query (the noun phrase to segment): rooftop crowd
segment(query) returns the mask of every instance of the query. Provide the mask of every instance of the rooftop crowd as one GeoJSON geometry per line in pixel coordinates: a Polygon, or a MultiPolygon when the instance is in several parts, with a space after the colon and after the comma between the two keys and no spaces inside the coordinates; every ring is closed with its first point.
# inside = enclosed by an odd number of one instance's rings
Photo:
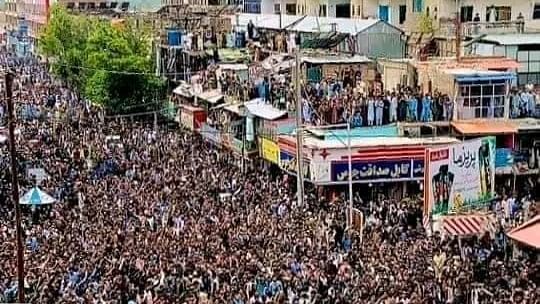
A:
{"type": "MultiPolygon", "coordinates": [[[[18,105],[18,148],[20,166],[37,166],[46,170],[49,177],[39,186],[59,200],[55,205],[23,209],[26,278],[24,287],[29,303],[226,303],[237,304],[260,303],[371,303],[399,304],[448,303],[503,303],[534,304],[540,297],[538,261],[528,255],[514,256],[509,253],[511,246],[500,229],[493,238],[488,235],[459,242],[455,239],[441,239],[438,234],[427,237],[422,225],[421,204],[415,199],[405,202],[382,199],[367,203],[356,202],[366,215],[366,227],[361,241],[359,234],[345,227],[344,202],[332,202],[308,190],[303,206],[297,203],[294,186],[281,176],[272,175],[254,163],[243,173],[235,165],[231,153],[211,146],[189,133],[160,126],[156,129],[142,122],[129,124],[106,120],[99,111],[49,77],[44,68],[34,60],[19,60],[4,52],[0,60],[15,70],[20,86],[16,86],[14,102],[18,105]]],[[[15,302],[18,287],[16,281],[14,204],[9,199],[9,171],[2,170],[0,235],[0,302],[15,302]]],[[[22,189],[27,190],[35,183],[23,173],[20,178],[22,189]]],[[[0,154],[2,167],[7,164],[7,147],[2,145],[0,154]]],[[[6,109],[3,99],[0,108],[6,109]]]]}
{"type": "MultiPolygon", "coordinates": [[[[340,124],[350,120],[354,127],[377,126],[398,122],[421,122],[444,121],[452,120],[455,114],[454,103],[451,97],[436,90],[432,93],[422,93],[419,88],[407,87],[403,86],[386,91],[378,91],[374,89],[373,84],[363,80],[362,75],[347,68],[340,73],[322,78],[318,81],[311,81],[302,87],[304,122],[317,125],[340,124]]],[[[202,90],[207,90],[219,88],[229,101],[243,102],[259,98],[279,109],[289,111],[294,111],[296,94],[293,86],[294,82],[289,73],[273,74],[257,77],[240,77],[239,72],[229,71],[216,76],[214,68],[197,73],[197,81],[201,83],[202,90]]],[[[510,118],[540,117],[540,99],[534,89],[529,86],[521,89],[513,88],[510,93],[510,118]]],[[[485,100],[481,107],[480,98],[469,101],[477,116],[487,118],[504,117],[504,107],[497,106],[495,100],[485,100]]]]}

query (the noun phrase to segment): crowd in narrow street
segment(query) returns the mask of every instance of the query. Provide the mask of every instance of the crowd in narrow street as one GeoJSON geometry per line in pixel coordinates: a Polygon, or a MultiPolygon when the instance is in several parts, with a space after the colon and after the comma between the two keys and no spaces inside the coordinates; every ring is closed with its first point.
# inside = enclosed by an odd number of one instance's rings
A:
{"type": "MultiPolygon", "coordinates": [[[[437,235],[427,237],[422,224],[421,204],[415,199],[405,202],[383,200],[359,205],[366,213],[366,228],[361,242],[357,232],[345,230],[344,202],[331,202],[309,190],[303,205],[297,203],[294,186],[280,175],[270,174],[255,163],[242,172],[236,165],[231,153],[214,147],[188,132],[140,122],[121,122],[104,118],[100,111],[52,79],[36,60],[19,60],[5,53],[1,57],[2,64],[8,65],[18,74],[14,100],[18,108],[18,154],[21,170],[29,166],[44,168],[49,176],[39,187],[59,200],[57,204],[35,209],[23,208],[26,277],[24,286],[28,303],[226,303],[237,304],[260,303],[352,303],[419,304],[430,303],[494,303],[536,304],[540,296],[540,263],[529,256],[511,256],[509,243],[501,229],[496,235],[459,242],[454,239],[442,239],[437,235]],[[471,292],[478,283],[484,292],[471,292]]],[[[15,302],[18,288],[16,276],[14,208],[9,196],[8,148],[4,142],[0,148],[2,173],[0,189],[0,302],[15,302]]],[[[27,191],[35,183],[21,172],[21,187],[27,191]]],[[[5,100],[1,101],[0,108],[5,109],[5,100]]]]}

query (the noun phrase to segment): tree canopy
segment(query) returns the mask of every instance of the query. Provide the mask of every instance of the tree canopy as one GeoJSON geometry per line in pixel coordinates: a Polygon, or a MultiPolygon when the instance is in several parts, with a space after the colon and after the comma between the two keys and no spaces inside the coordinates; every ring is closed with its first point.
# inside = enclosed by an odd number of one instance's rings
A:
{"type": "Polygon", "coordinates": [[[132,22],[127,22],[123,27],[116,27],[108,20],[93,17],[71,14],[60,6],[55,6],[52,11],[50,20],[40,38],[40,54],[50,59],[52,72],[81,93],[92,102],[104,106],[110,113],[125,113],[142,112],[155,109],[160,106],[165,93],[165,82],[153,74],[155,61],[152,53],[151,36],[147,30],[135,27],[132,22]]]}

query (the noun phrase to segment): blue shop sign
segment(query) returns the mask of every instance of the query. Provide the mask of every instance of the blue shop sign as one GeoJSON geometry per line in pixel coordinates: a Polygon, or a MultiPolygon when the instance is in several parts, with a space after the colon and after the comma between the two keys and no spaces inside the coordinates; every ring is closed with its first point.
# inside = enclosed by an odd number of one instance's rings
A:
{"type": "MultiPolygon", "coordinates": [[[[280,150],[280,167],[284,170],[291,173],[296,173],[297,169],[297,163],[296,165],[297,160],[295,155],[284,150],[280,150]]],[[[303,160],[303,165],[302,169],[304,172],[304,178],[310,179],[310,162],[305,157],[303,160]]]]}
{"type": "Polygon", "coordinates": [[[514,163],[514,157],[512,149],[506,148],[498,148],[496,150],[495,163],[495,167],[498,168],[505,168],[512,167],[514,163]]]}
{"type": "MultiPolygon", "coordinates": [[[[424,174],[424,160],[419,160],[379,160],[357,161],[353,161],[352,166],[352,180],[357,181],[365,181],[365,182],[381,180],[404,179],[423,178],[424,174]]],[[[346,182],[348,179],[348,161],[340,161],[338,162],[333,162],[331,167],[332,181],[337,182],[346,182]]]]}

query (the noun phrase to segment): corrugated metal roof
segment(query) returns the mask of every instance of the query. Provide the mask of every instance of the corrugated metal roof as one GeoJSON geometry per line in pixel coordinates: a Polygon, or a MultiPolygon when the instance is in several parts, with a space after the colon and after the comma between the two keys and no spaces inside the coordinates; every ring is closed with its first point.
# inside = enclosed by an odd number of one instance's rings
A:
{"type": "Polygon", "coordinates": [[[333,56],[322,56],[318,57],[314,56],[312,57],[308,56],[302,57],[302,61],[313,64],[351,64],[364,63],[368,63],[373,62],[368,57],[359,55],[351,56],[333,56]]]}
{"type": "Polygon", "coordinates": [[[335,24],[337,33],[354,34],[352,35],[362,32],[372,26],[381,21],[377,19],[361,19],[339,18],[325,18],[309,16],[302,20],[296,25],[292,28],[295,30],[301,32],[308,32],[313,33],[317,32],[332,31],[332,25],[335,24]]]}
{"type": "Polygon", "coordinates": [[[527,34],[498,34],[488,35],[478,40],[484,42],[489,42],[498,44],[503,45],[521,45],[540,44],[540,33],[529,33],[527,34]]]}
{"type": "Polygon", "coordinates": [[[475,135],[485,135],[508,134],[512,134],[517,133],[518,129],[517,125],[515,123],[508,121],[486,120],[478,120],[476,121],[457,121],[451,123],[454,128],[460,133],[464,135],[470,136],[475,135]]]}
{"type": "MultiPolygon", "coordinates": [[[[337,33],[354,34],[352,35],[362,32],[380,22],[385,22],[378,19],[360,19],[338,18],[307,16],[287,15],[281,15],[281,28],[289,26],[289,30],[308,33],[327,32],[332,30],[332,26],[335,25],[337,33]],[[289,25],[294,24],[293,27],[289,25]]],[[[233,25],[237,25],[241,27],[247,26],[248,22],[251,20],[255,26],[268,29],[280,29],[280,16],[276,14],[267,15],[253,14],[238,14],[238,17],[232,17],[233,25]]],[[[400,31],[397,27],[395,31],[400,31]]]]}
{"type": "Polygon", "coordinates": [[[260,97],[245,103],[246,109],[252,114],[257,117],[272,121],[285,116],[287,112],[273,107],[270,103],[265,103],[260,97]]]}
{"type": "Polygon", "coordinates": [[[413,61],[411,62],[416,68],[421,69],[431,68],[435,67],[438,69],[460,69],[462,68],[478,70],[500,70],[504,69],[506,70],[519,68],[520,64],[516,60],[499,56],[494,56],[490,57],[463,57],[458,63],[455,58],[449,58],[425,61],[413,61]]]}

